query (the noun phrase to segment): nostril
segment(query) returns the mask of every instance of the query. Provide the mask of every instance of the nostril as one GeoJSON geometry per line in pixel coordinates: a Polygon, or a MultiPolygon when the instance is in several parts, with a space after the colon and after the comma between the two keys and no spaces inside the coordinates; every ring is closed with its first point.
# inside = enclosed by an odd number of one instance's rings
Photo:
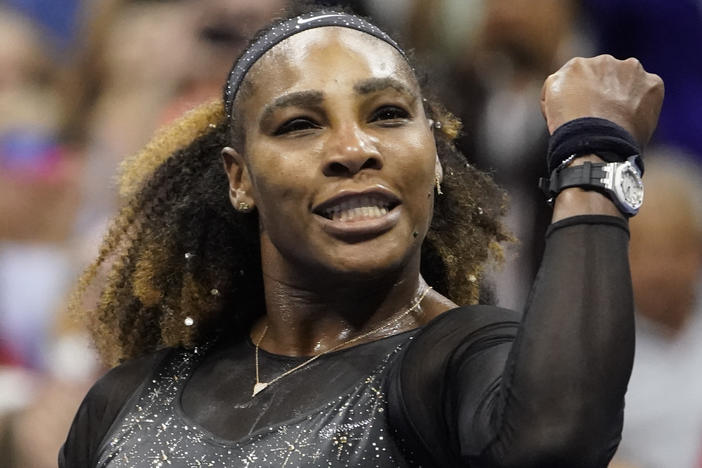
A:
{"type": "Polygon", "coordinates": [[[339,176],[339,175],[343,175],[349,172],[348,168],[343,164],[339,162],[331,162],[328,166],[329,171],[330,175],[339,176]]]}
{"type": "Polygon", "coordinates": [[[374,156],[363,156],[359,157],[338,157],[332,158],[325,164],[324,169],[325,175],[335,177],[347,177],[352,176],[360,171],[368,169],[373,170],[378,170],[382,168],[382,160],[374,156]]]}
{"type": "Polygon", "coordinates": [[[381,168],[381,164],[379,159],[372,157],[366,160],[361,167],[361,169],[379,169],[381,168]]]}

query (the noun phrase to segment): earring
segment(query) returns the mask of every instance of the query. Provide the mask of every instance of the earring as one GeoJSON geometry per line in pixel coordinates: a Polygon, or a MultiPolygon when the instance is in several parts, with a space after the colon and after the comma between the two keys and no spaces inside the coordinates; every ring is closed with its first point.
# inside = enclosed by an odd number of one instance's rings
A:
{"type": "Polygon", "coordinates": [[[441,189],[440,178],[439,174],[435,172],[435,176],[434,180],[436,189],[438,195],[443,195],[443,193],[441,189]]]}
{"type": "Polygon", "coordinates": [[[240,212],[245,213],[252,211],[251,205],[246,202],[238,200],[240,195],[244,196],[244,192],[230,187],[230,198],[234,204],[236,203],[235,209],[240,212]]]}

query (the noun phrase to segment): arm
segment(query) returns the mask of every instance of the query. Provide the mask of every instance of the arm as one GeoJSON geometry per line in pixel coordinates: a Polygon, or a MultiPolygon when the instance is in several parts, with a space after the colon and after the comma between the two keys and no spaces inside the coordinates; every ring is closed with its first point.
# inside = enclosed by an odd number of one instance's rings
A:
{"type": "MultiPolygon", "coordinates": [[[[633,301],[628,263],[628,234],[615,223],[621,216],[612,202],[602,194],[571,187],[556,198],[552,226],[545,253],[519,333],[510,354],[495,405],[500,416],[491,415],[490,428],[495,436],[478,457],[504,466],[605,466],[615,451],[621,430],[624,397],[633,359],[634,344],[633,301]],[[615,217],[597,224],[566,224],[582,215],[606,215],[615,217]]],[[[551,133],[565,122],[585,115],[609,119],[627,129],[642,146],[651,137],[662,103],[663,87],[659,77],[646,73],[637,60],[618,61],[606,55],[587,60],[575,58],[545,82],[541,106],[551,133]]],[[[572,162],[579,165],[584,160],[597,160],[595,155],[587,155],[572,162]]]]}
{"type": "MultiPolygon", "coordinates": [[[[429,427],[446,428],[433,434],[417,429],[422,444],[436,459],[440,439],[447,440],[454,462],[451,466],[464,465],[493,467],[606,466],[618,443],[622,420],[623,400],[632,364],[634,342],[632,293],[627,254],[628,234],[624,220],[606,196],[572,187],[558,196],[542,262],[520,328],[511,339],[502,321],[473,330],[471,325],[449,353],[438,359],[440,372],[412,380],[408,368],[418,365],[409,349],[402,369],[400,398],[405,400],[410,426],[418,427],[416,413],[411,407],[422,403],[409,394],[414,391],[432,411],[442,414],[429,427]],[[497,335],[494,329],[499,323],[503,331],[497,335]]],[[[582,116],[604,117],[628,129],[642,145],[651,136],[662,97],[662,84],[633,61],[619,62],[608,56],[588,60],[576,59],[546,81],[543,106],[551,132],[563,123],[582,116]]],[[[574,161],[573,165],[597,156],[587,155],[574,161]]],[[[412,346],[428,345],[420,336],[412,346]]]]}
{"type": "Polygon", "coordinates": [[[573,218],[562,221],[549,232],[543,262],[521,325],[518,313],[485,306],[476,306],[443,314],[418,334],[406,351],[400,364],[390,376],[388,390],[391,420],[408,447],[419,448],[413,456],[428,466],[513,467],[604,467],[616,448],[621,428],[623,396],[630,371],[633,351],[633,318],[626,248],[628,240],[625,223],[617,217],[573,218]],[[604,224],[587,224],[601,220],[604,224]]]}
{"type": "MultiPolygon", "coordinates": [[[[634,345],[633,302],[628,261],[628,234],[615,224],[620,215],[612,202],[602,194],[571,187],[556,198],[552,226],[543,260],[518,336],[509,356],[493,411],[489,426],[495,435],[479,456],[503,466],[605,466],[613,454],[619,439],[625,391],[632,365],[634,345]],[[597,224],[566,224],[582,215],[607,215],[616,217],[597,224]]],[[[606,55],[591,59],[574,59],[545,81],[541,106],[551,133],[565,122],[585,115],[609,119],[627,129],[642,146],[651,137],[662,103],[663,87],[659,77],[646,73],[637,60],[618,61],[606,55]]],[[[595,155],[587,155],[572,162],[579,165],[584,160],[597,160],[595,155]]]]}
{"type": "MultiPolygon", "coordinates": [[[[615,224],[572,224],[558,227],[550,233],[543,261],[518,335],[509,355],[499,389],[491,396],[493,409],[480,416],[486,432],[492,435],[491,442],[468,454],[464,443],[461,447],[462,455],[492,466],[561,466],[604,467],[616,449],[621,429],[624,397],[633,359],[634,338],[633,327],[633,304],[627,256],[627,232],[615,224]]],[[[472,408],[471,402],[463,402],[462,408],[472,408]]],[[[469,431],[463,435],[464,441],[470,438],[469,431]]]]}

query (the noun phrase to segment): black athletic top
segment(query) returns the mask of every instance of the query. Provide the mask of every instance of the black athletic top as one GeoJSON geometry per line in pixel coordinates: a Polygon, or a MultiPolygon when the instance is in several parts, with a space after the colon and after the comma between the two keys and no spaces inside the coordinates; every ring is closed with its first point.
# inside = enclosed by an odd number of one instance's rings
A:
{"type": "MultiPolygon", "coordinates": [[[[252,399],[251,394],[255,376],[254,347],[249,340],[205,346],[192,351],[167,349],[116,367],[94,385],[83,402],[59,456],[59,467],[282,467],[411,467],[606,467],[619,442],[625,393],[633,358],[633,303],[627,254],[628,234],[625,220],[606,216],[579,216],[560,221],[549,228],[545,254],[524,315],[491,306],[466,306],[443,313],[422,328],[327,354],[274,383],[252,399]]],[[[260,350],[261,381],[268,381],[307,359],[269,354],[260,350]]]]}

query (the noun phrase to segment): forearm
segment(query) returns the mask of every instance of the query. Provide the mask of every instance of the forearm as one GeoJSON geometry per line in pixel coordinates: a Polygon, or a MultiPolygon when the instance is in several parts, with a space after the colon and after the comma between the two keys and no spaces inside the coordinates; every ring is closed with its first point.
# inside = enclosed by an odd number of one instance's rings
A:
{"type": "Polygon", "coordinates": [[[422,447],[444,466],[461,466],[459,462],[445,461],[455,455],[467,466],[511,467],[604,466],[618,443],[624,394],[631,367],[633,351],[633,325],[631,287],[626,253],[628,238],[623,219],[606,217],[571,218],[558,224],[592,221],[600,224],[575,224],[555,229],[549,236],[541,269],[527,310],[520,325],[517,315],[501,309],[479,306],[466,309],[466,314],[448,313],[416,336],[406,353],[389,388],[389,399],[398,409],[389,411],[400,428],[412,447],[422,447]]]}
{"type": "MultiPolygon", "coordinates": [[[[519,334],[509,357],[495,410],[499,416],[494,418],[495,440],[484,453],[487,458],[499,462],[499,466],[605,466],[618,441],[624,397],[633,359],[633,303],[627,254],[628,234],[620,227],[604,224],[578,224],[556,230],[551,233],[519,334]]],[[[605,214],[609,206],[594,193],[579,193],[575,191],[557,202],[560,219],[583,214],[605,214]]]]}

